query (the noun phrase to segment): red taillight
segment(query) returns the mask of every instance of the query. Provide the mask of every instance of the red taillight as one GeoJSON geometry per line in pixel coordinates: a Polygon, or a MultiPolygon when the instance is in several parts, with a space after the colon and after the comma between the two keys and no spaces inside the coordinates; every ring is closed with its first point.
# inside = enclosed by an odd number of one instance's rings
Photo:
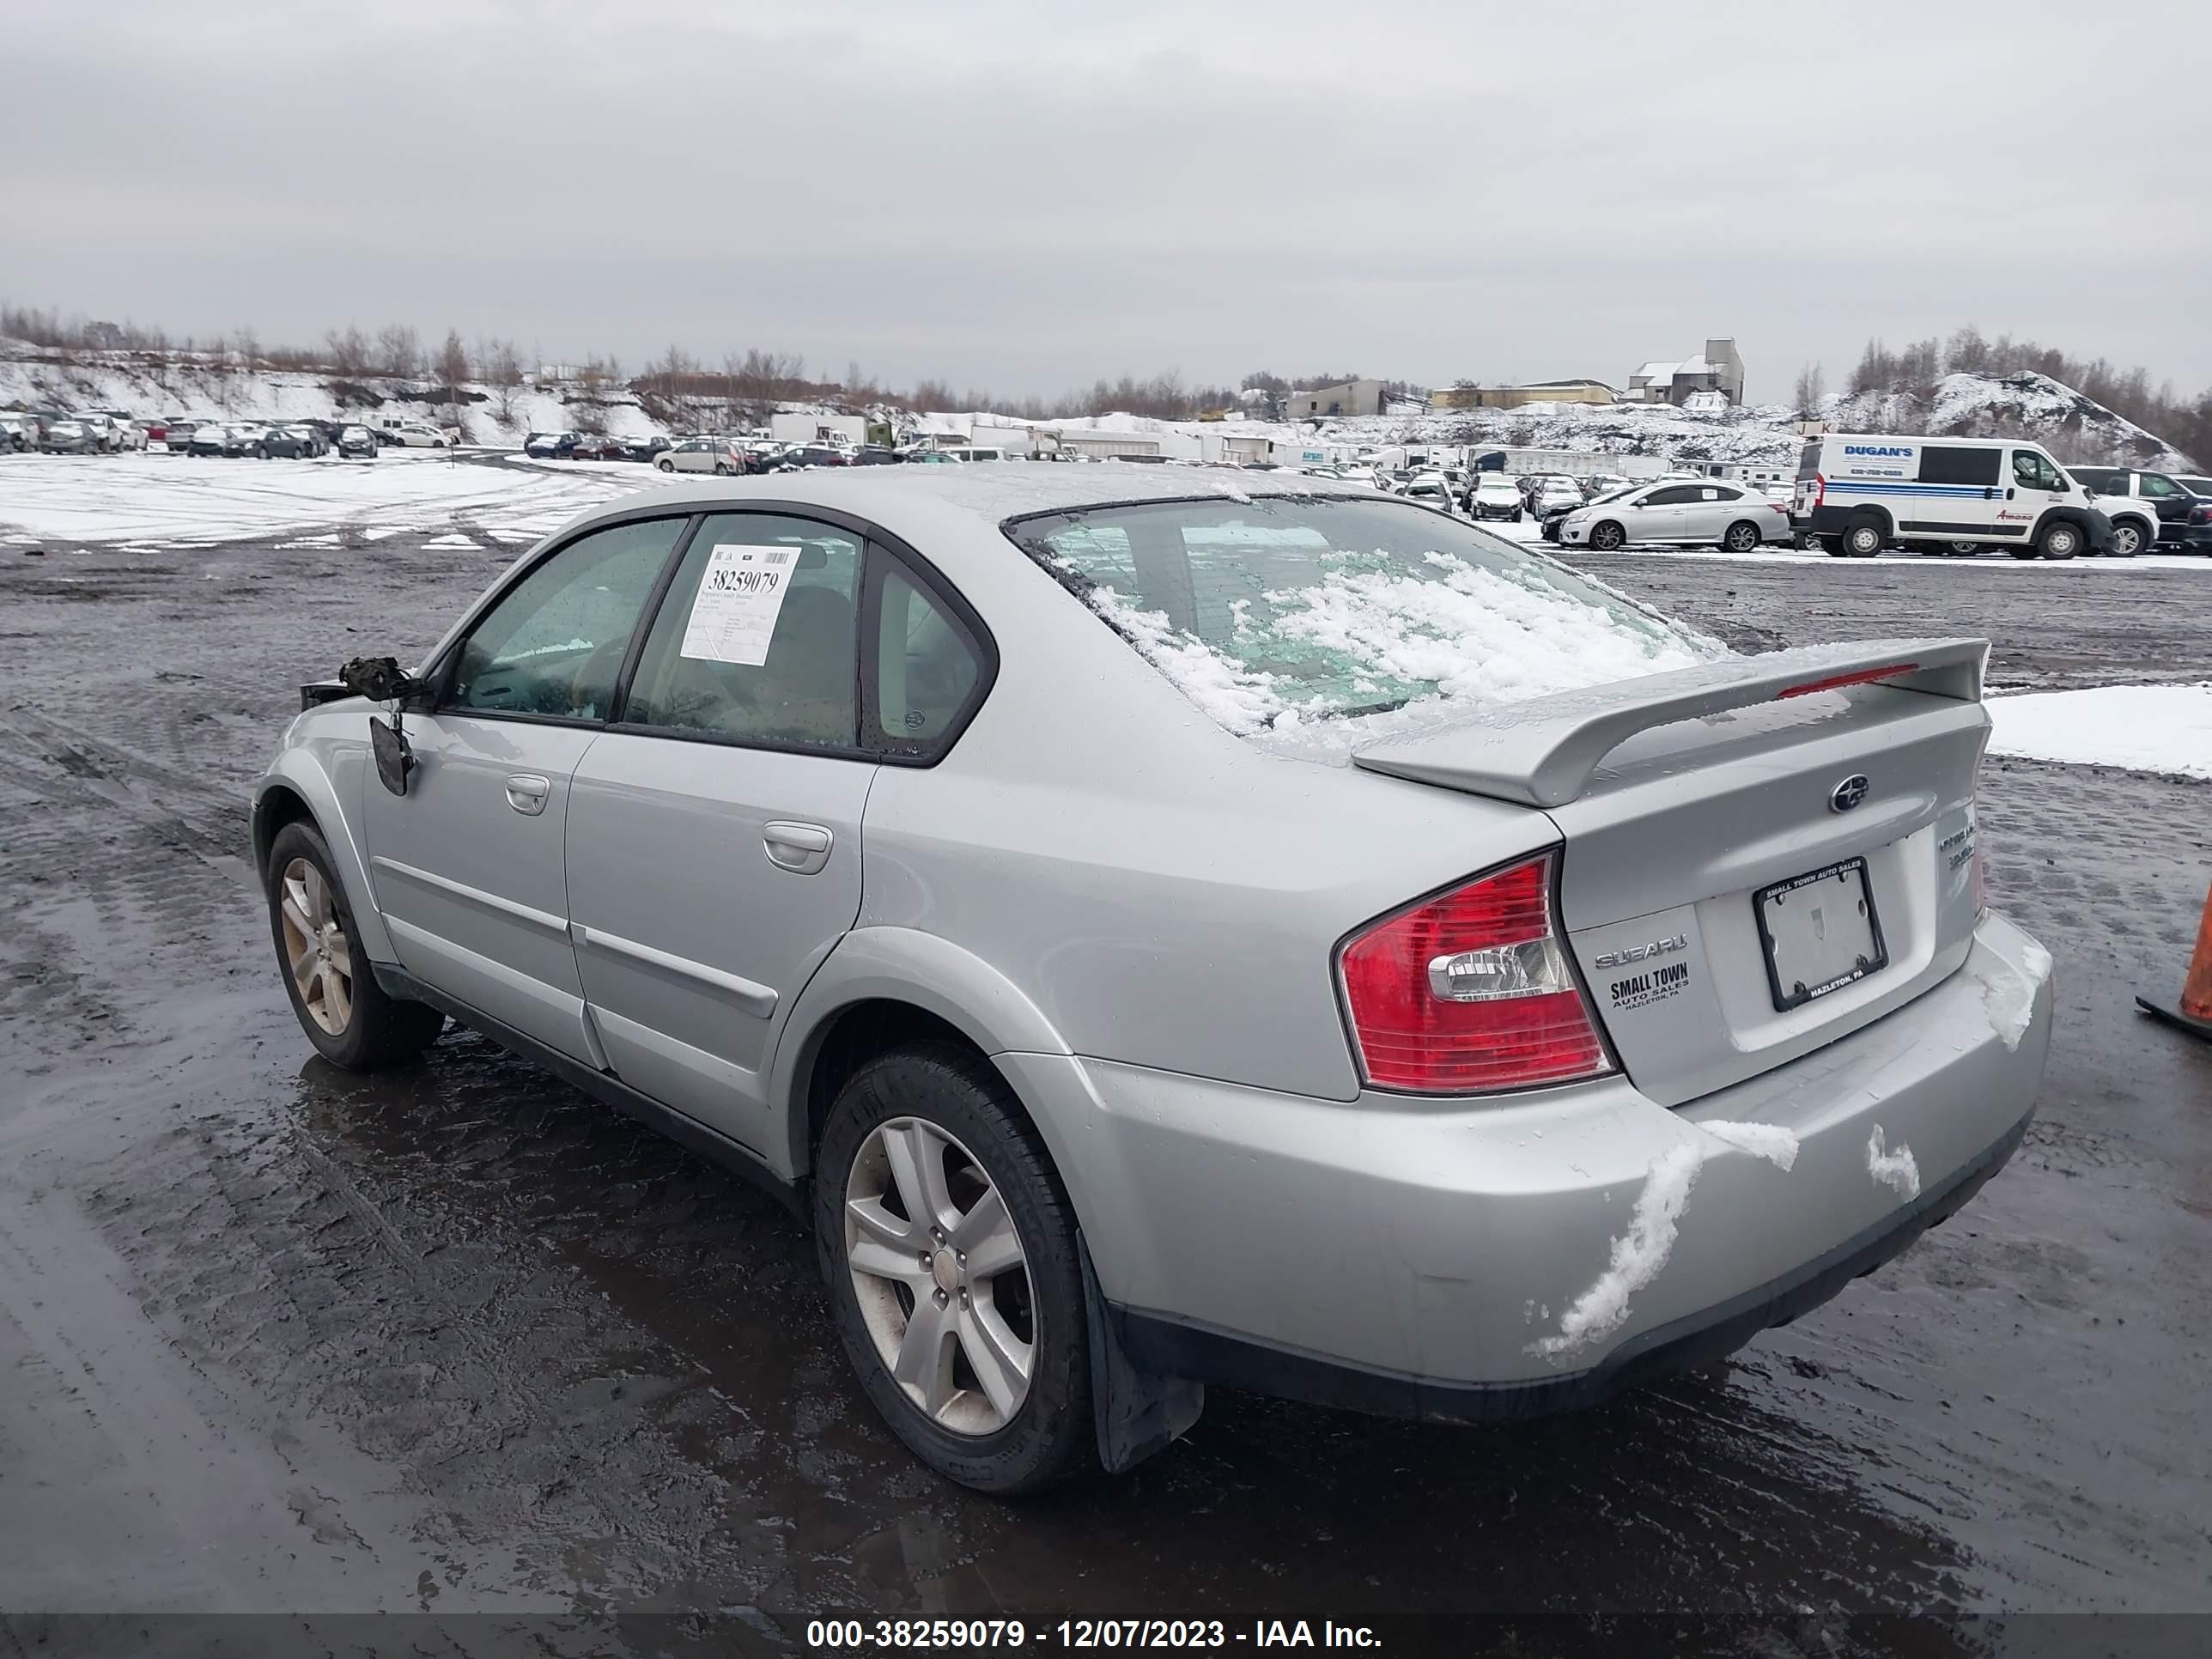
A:
{"type": "Polygon", "coordinates": [[[1467,1093],[1524,1087],[1600,1075],[1612,1069],[1555,927],[1551,901],[1553,854],[1548,852],[1379,921],[1349,942],[1340,952],[1340,970],[1365,1080],[1377,1088],[1428,1093],[1467,1093]]]}
{"type": "Polygon", "coordinates": [[[1916,671],[1918,667],[1917,662],[1905,662],[1837,676],[1790,686],[1776,694],[1775,700],[1783,700],[1860,684],[1877,682],[1916,671]]]}
{"type": "Polygon", "coordinates": [[[1812,505],[1816,507],[1824,504],[1825,495],[1825,476],[1815,473],[1814,479],[1814,493],[1812,505]]]}

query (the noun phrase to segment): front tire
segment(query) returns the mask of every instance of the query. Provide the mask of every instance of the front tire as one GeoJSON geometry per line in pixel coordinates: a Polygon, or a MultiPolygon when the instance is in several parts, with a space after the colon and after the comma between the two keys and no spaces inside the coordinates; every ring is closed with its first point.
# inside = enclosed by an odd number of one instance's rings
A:
{"type": "Polygon", "coordinates": [[[2063,522],[2048,526],[2037,544],[2037,551],[2045,560],[2071,560],[2081,552],[2085,544],[2082,533],[2075,526],[2063,522]]]}
{"type": "Polygon", "coordinates": [[[2114,524],[2109,556],[2119,558],[2133,558],[2143,550],[2145,537],[2140,526],[2132,520],[2124,520],[2114,524]]]}
{"type": "Polygon", "coordinates": [[[1589,534],[1588,544],[1594,550],[1602,551],[1615,551],[1622,547],[1626,541],[1625,532],[1620,525],[1612,521],[1604,521],[1593,527],[1589,534]]]}
{"type": "Polygon", "coordinates": [[[899,1438],[925,1463],[964,1486],[1001,1495],[1039,1491],[1095,1465],[1085,1304],[1073,1211],[1045,1153],[1003,1080],[981,1056],[947,1042],[926,1042],[878,1056],[856,1071],[833,1105],[815,1158],[814,1209],[817,1248],[841,1339],[870,1399],[899,1438]]]}
{"type": "Polygon", "coordinates": [[[304,1032],[323,1058],[346,1070],[368,1073],[412,1061],[443,1030],[444,1016],[424,1004],[388,997],[376,984],[350,907],[324,839],[310,823],[296,821],[282,828],[272,844],[264,877],[272,933],[289,999],[304,1032]]]}
{"type": "Polygon", "coordinates": [[[668,460],[663,459],[656,463],[658,469],[665,472],[672,473],[675,469],[674,465],[668,460]]]}
{"type": "Polygon", "coordinates": [[[1860,519],[1847,525],[1840,538],[1844,555],[1850,557],[1872,558],[1880,553],[1886,538],[1884,528],[1880,522],[1871,519],[1860,519]]]}

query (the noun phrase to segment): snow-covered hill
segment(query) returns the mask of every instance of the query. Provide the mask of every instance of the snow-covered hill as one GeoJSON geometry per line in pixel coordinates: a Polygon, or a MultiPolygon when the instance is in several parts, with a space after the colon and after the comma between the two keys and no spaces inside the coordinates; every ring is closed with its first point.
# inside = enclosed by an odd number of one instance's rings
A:
{"type": "MultiPolygon", "coordinates": [[[[1779,466],[1793,465],[1800,444],[1794,408],[1777,404],[1700,415],[1667,406],[1538,404],[1511,410],[1428,411],[1331,420],[1319,424],[1161,422],[1122,414],[1030,423],[1054,429],[1170,430],[1185,434],[1251,435],[1344,445],[1473,445],[1659,457],[1672,462],[1717,462],[1779,466]]],[[[0,408],[44,404],[231,420],[304,418],[399,413],[445,423],[454,413],[442,387],[428,381],[231,366],[206,360],[162,362],[137,352],[76,353],[68,361],[15,341],[0,339],[0,408]]],[[[1833,429],[1880,433],[2032,437],[2064,460],[2120,461],[2171,471],[2198,469],[2161,439],[2054,380],[2034,373],[1998,377],[1960,373],[1943,378],[1926,400],[1905,393],[1829,398],[1822,414],[1833,429]]],[[[669,431],[628,386],[498,388],[465,383],[459,413],[466,442],[513,447],[531,430],[590,429],[628,438],[669,431]]],[[[923,428],[963,431],[994,416],[983,413],[921,416],[923,428]]],[[[912,430],[915,418],[888,409],[869,411],[912,430]]],[[[785,404],[783,410],[815,410],[818,404],[785,404]]]]}
{"type": "Polygon", "coordinates": [[[2156,471],[2193,472],[2198,468],[2165,441],[2054,379],[2033,372],[2001,376],[1962,373],[1944,376],[1926,400],[1908,393],[1869,393],[1830,399],[1825,415],[1832,428],[1846,431],[1977,436],[2021,436],[2039,441],[2063,461],[2125,463],[2156,471]]]}

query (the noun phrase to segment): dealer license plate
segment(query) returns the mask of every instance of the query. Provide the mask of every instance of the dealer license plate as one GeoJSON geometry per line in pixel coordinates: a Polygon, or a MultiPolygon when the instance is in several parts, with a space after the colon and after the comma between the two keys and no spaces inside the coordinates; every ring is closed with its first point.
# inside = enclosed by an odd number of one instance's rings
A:
{"type": "Polygon", "coordinates": [[[1754,903],[1774,1006],[1780,1012],[1792,1009],[1853,983],[1887,966],[1887,957],[1863,857],[1852,857],[1758,891],[1754,903]]]}

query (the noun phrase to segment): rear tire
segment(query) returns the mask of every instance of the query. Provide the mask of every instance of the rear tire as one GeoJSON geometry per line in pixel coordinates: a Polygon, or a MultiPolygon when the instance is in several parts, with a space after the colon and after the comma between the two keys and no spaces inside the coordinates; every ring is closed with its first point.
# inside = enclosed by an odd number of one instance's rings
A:
{"type": "Polygon", "coordinates": [[[1980,544],[1966,541],[1952,541],[1942,545],[1946,556],[1966,558],[1977,558],[1980,550],[1980,544]]]}
{"type": "Polygon", "coordinates": [[[726,477],[731,475],[731,470],[727,464],[718,462],[714,468],[714,476],[726,477]]]}
{"type": "Polygon", "coordinates": [[[1740,520],[1727,527],[1720,544],[1726,550],[1740,553],[1754,551],[1760,546],[1761,538],[1759,527],[1750,521],[1740,520]]]}
{"type": "Polygon", "coordinates": [[[1844,556],[1860,558],[1873,558],[1880,553],[1887,538],[1885,528],[1879,520],[1861,517],[1848,523],[1840,538],[1844,556]]]}
{"type": "Polygon", "coordinates": [[[2078,528],[2069,523],[2061,522],[2049,526],[2039,539],[2036,550],[2040,557],[2046,560],[2071,560],[2079,554],[2085,544],[2085,539],[2078,528]]]}
{"type": "Polygon", "coordinates": [[[1626,543],[1625,531],[1619,524],[1612,521],[1604,521],[1593,527],[1589,534],[1588,545],[1595,550],[1614,551],[1621,548],[1626,543]]]}
{"type": "MultiPolygon", "coordinates": [[[[1045,1152],[1003,1080],[980,1054],[948,1042],[922,1042],[878,1056],[857,1070],[833,1105],[815,1158],[814,1216],[817,1243],[839,1334],[869,1398],[896,1434],[921,1461],[958,1484],[1001,1495],[1036,1492],[1096,1466],[1086,1307],[1073,1214],[1045,1152]],[[1011,1227],[1015,1263],[988,1280],[969,1279],[961,1229],[995,1198],[1011,1227]],[[1006,1353],[1026,1348],[1027,1377],[1010,1407],[989,1391],[969,1354],[987,1339],[1006,1353]],[[945,1310],[934,1352],[921,1351],[904,1384],[896,1373],[933,1304],[945,1310]],[[936,1240],[915,1208],[953,1212],[936,1240]],[[933,1189],[921,1206],[907,1196],[933,1164],[933,1189]]],[[[1004,1227],[994,1246],[1005,1260],[1004,1227]]]]}
{"type": "Polygon", "coordinates": [[[323,837],[311,823],[302,821],[286,824],[275,837],[264,874],[272,934],[289,1000],[305,1034],[323,1058],[348,1071],[371,1072],[410,1062],[439,1036],[445,1024],[443,1013],[423,1004],[387,996],[378,985],[358,933],[354,914],[323,837]]]}

